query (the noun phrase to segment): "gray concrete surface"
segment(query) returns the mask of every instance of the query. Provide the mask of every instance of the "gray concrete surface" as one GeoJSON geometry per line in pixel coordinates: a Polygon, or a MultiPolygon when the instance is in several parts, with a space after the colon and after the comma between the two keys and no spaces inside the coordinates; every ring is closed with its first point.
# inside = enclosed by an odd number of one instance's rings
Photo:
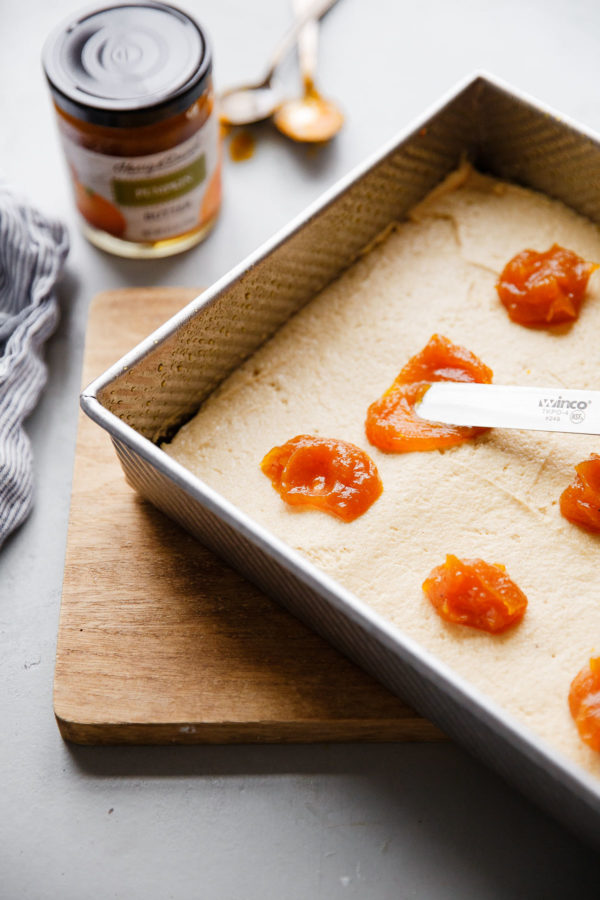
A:
{"type": "MultiPolygon", "coordinates": [[[[0,897],[9,900],[65,900],[199,898],[210,900],[307,900],[347,898],[478,898],[574,898],[599,895],[600,869],[596,855],[454,745],[135,748],[75,748],[61,742],[52,714],[52,683],[74,449],[81,361],[89,300],[100,290],[136,284],[199,285],[213,282],[455,84],[474,70],[485,69],[587,126],[600,131],[600,6],[593,0],[530,0],[503,2],[423,0],[417,4],[384,0],[341,0],[324,25],[319,84],[343,103],[349,121],[334,145],[312,156],[263,128],[252,160],[226,166],[224,210],[211,239],[186,255],[159,262],[125,262],[96,251],[79,235],[39,59],[42,41],[58,20],[80,6],[71,0],[5,0],[0,6],[0,172],[43,208],[61,216],[71,225],[72,249],[61,289],[62,324],[46,349],[50,382],[28,425],[36,458],[36,501],[30,520],[0,550],[0,897]]],[[[206,25],[215,45],[217,86],[222,87],[256,74],[289,18],[287,0],[190,0],[184,5],[206,25]]],[[[290,62],[285,71],[291,85],[296,71],[290,62]]]]}

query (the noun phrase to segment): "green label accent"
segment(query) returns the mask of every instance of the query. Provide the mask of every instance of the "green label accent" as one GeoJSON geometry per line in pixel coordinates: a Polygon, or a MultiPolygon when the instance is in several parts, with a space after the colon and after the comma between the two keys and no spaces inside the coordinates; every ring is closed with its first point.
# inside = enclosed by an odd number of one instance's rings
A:
{"type": "Polygon", "coordinates": [[[179,198],[199,185],[206,178],[206,163],[205,156],[203,153],[199,158],[186,167],[166,175],[151,179],[133,180],[112,179],[112,186],[115,200],[119,205],[136,207],[164,203],[179,198]]]}

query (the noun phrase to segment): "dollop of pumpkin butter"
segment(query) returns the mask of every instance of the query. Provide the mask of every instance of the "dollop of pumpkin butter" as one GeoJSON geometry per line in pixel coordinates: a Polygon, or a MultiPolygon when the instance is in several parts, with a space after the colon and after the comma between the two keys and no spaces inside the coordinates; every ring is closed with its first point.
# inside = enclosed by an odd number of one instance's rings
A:
{"type": "Polygon", "coordinates": [[[447,381],[491,383],[493,372],[477,356],[467,349],[452,342],[442,335],[434,334],[425,347],[408,361],[387,391],[368,408],[365,427],[368,440],[380,450],[390,453],[397,453],[443,449],[460,444],[475,437],[488,429],[476,427],[467,427],[428,422],[417,415],[414,408],[433,381],[447,381]]]}
{"type": "Polygon", "coordinates": [[[304,509],[318,509],[349,523],[366,512],[382,493],[382,483],[377,469],[371,458],[360,448],[351,443],[333,438],[302,434],[269,451],[261,462],[261,469],[287,504],[304,509]]]}
{"type": "Polygon", "coordinates": [[[462,560],[448,553],[445,563],[433,569],[423,584],[423,590],[438,614],[448,622],[468,626],[494,634],[503,632],[523,619],[528,603],[526,596],[510,578],[502,564],[490,564],[480,559],[462,560]]]}

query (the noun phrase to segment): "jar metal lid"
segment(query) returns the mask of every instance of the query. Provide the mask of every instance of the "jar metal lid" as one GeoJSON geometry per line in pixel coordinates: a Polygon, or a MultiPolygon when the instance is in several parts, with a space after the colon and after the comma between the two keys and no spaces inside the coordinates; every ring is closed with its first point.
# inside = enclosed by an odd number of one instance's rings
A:
{"type": "Polygon", "coordinates": [[[211,51],[202,29],[188,14],[172,6],[151,0],[131,0],[125,4],[99,6],[82,11],[59,26],[47,39],[42,54],[43,66],[54,100],[59,108],[81,120],[100,125],[124,128],[153,124],[183,111],[206,90],[212,67],[211,51]]]}

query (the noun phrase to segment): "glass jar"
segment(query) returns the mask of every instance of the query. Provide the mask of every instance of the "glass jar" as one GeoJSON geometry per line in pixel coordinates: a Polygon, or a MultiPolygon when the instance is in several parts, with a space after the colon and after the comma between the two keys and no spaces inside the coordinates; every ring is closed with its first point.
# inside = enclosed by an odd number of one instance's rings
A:
{"type": "Polygon", "coordinates": [[[101,249],[126,257],[160,257],[180,252],[200,242],[210,231],[218,214],[221,197],[221,151],[212,82],[212,56],[203,30],[189,15],[164,3],[134,2],[88,10],[63,23],[48,39],[43,50],[43,64],[55,106],[59,131],[74,190],[74,196],[85,236],[101,249]]]}

